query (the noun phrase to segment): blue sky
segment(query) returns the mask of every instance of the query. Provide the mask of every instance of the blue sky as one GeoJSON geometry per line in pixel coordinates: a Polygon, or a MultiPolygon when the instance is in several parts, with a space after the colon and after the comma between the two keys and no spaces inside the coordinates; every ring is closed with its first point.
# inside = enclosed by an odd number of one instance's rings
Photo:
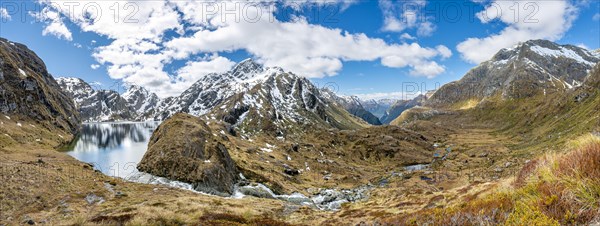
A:
{"type": "Polygon", "coordinates": [[[291,3],[272,2],[250,3],[240,2],[214,3],[191,1],[148,1],[118,2],[102,1],[92,5],[89,1],[78,4],[62,1],[9,1],[0,2],[0,36],[29,46],[46,62],[49,72],[56,76],[79,77],[102,88],[123,90],[122,83],[136,83],[162,96],[177,95],[205,73],[225,71],[241,60],[250,57],[268,66],[280,66],[285,69],[310,78],[316,85],[333,88],[342,94],[355,94],[365,98],[401,97],[401,93],[413,90],[416,84],[422,89],[433,89],[448,82],[459,79],[471,68],[490,57],[498,50],[529,39],[548,39],[563,44],[580,45],[592,50],[600,48],[600,1],[495,1],[491,0],[465,1],[384,0],[362,1],[298,1],[291,3]],[[254,20],[251,15],[260,15],[260,19],[254,20]]]}

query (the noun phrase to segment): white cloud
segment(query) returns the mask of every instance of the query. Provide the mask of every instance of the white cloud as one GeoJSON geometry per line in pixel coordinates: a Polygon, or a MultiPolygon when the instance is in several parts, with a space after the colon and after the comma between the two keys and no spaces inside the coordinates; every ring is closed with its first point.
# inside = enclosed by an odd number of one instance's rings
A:
{"type": "Polygon", "coordinates": [[[67,40],[72,42],[72,34],[66,26],[59,12],[51,8],[46,7],[39,12],[30,12],[30,16],[31,15],[38,20],[45,23],[46,25],[42,33],[44,36],[48,35],[52,35],[58,38],[67,40]]]}
{"type": "Polygon", "coordinates": [[[418,26],[417,33],[418,36],[426,36],[424,37],[430,36],[432,35],[436,28],[436,26],[432,23],[430,21],[426,21],[422,23],[421,22],[418,26]]]}
{"type": "MultiPolygon", "coordinates": [[[[292,1],[283,1],[284,5],[298,10],[301,10],[302,7],[306,5],[318,5],[316,6],[330,5],[339,6],[339,8],[328,8],[331,10],[336,10],[343,11],[355,4],[360,0],[294,0],[292,1]]],[[[334,12],[330,12],[328,13],[332,13],[334,12]]]]}
{"type": "MultiPolygon", "coordinates": [[[[381,59],[383,65],[396,68],[407,67],[414,67],[420,64],[427,64],[434,57],[441,55],[436,49],[424,48],[417,44],[387,44],[383,40],[370,38],[363,34],[351,34],[338,29],[332,29],[310,24],[303,20],[292,22],[275,22],[261,21],[254,23],[232,23],[215,30],[202,30],[189,37],[178,38],[168,42],[164,45],[177,57],[186,57],[192,54],[203,52],[228,51],[243,49],[256,56],[262,62],[269,66],[279,66],[307,77],[335,76],[342,66],[342,61],[370,61],[381,59]]],[[[425,76],[433,76],[430,72],[425,76]]]]}
{"type": "Polygon", "coordinates": [[[11,17],[7,11],[6,8],[0,7],[0,19],[11,20],[11,17]]]}
{"type": "Polygon", "coordinates": [[[577,8],[565,0],[545,1],[538,1],[518,2],[520,8],[526,10],[517,14],[511,13],[516,2],[510,1],[496,0],[487,5],[483,11],[477,13],[476,16],[484,23],[494,20],[499,20],[508,26],[496,34],[482,38],[469,38],[457,45],[457,49],[461,54],[462,58],[471,63],[479,63],[488,60],[497,52],[501,49],[513,46],[517,43],[533,39],[547,39],[553,41],[560,39],[570,28],[574,20],[577,16],[577,8]]]}
{"type": "Polygon", "coordinates": [[[421,12],[427,3],[425,0],[405,0],[401,1],[383,0],[379,0],[379,5],[382,11],[384,18],[384,23],[382,29],[383,31],[394,32],[401,32],[410,29],[417,28],[417,36],[431,36],[437,27],[429,20],[432,18],[428,18],[421,12]]]}
{"type": "Polygon", "coordinates": [[[410,74],[414,76],[419,76],[423,75],[427,77],[428,78],[432,78],[444,72],[445,70],[446,69],[435,62],[423,62],[425,63],[418,64],[413,67],[410,71],[410,74]]]}
{"type": "MultiPolygon", "coordinates": [[[[309,77],[334,76],[340,71],[345,61],[380,61],[383,66],[395,68],[409,68],[411,75],[433,77],[444,72],[444,68],[434,61],[448,57],[448,49],[439,47],[433,48],[423,47],[416,43],[409,44],[388,43],[382,39],[373,38],[361,33],[350,33],[343,30],[308,23],[303,17],[290,21],[278,21],[274,15],[277,9],[270,3],[254,3],[249,7],[245,4],[229,1],[214,3],[203,1],[181,1],[135,1],[138,11],[130,23],[114,22],[115,17],[120,21],[127,20],[127,13],[113,15],[110,7],[116,2],[102,1],[97,3],[102,9],[103,17],[94,17],[97,13],[84,5],[75,8],[71,14],[62,11],[61,15],[65,16],[84,31],[97,33],[112,40],[109,44],[96,46],[92,56],[101,64],[106,65],[107,71],[110,77],[128,83],[138,84],[162,97],[177,95],[198,79],[207,73],[227,70],[233,65],[232,61],[215,53],[243,50],[247,52],[260,62],[268,66],[278,66],[302,76],[309,77]],[[184,61],[186,66],[166,72],[165,67],[176,61],[184,61]],[[215,4],[221,9],[228,8],[227,12],[216,11],[208,6],[215,4]],[[177,34],[166,37],[167,32],[177,34]],[[209,56],[199,60],[197,56],[209,56]]],[[[55,9],[54,5],[65,4],[58,0],[49,6],[54,10],[63,10],[66,8],[55,9]]],[[[119,1],[121,7],[128,3],[119,1]]]]}
{"type": "Polygon", "coordinates": [[[206,58],[199,61],[188,61],[184,67],[180,68],[177,72],[178,76],[186,81],[195,81],[199,79],[207,74],[212,73],[218,73],[225,72],[232,68],[236,63],[224,57],[214,54],[206,58]]]}
{"type": "Polygon", "coordinates": [[[593,17],[592,19],[595,21],[600,21],[600,13],[596,13],[593,17]]]}
{"type": "Polygon", "coordinates": [[[452,53],[450,49],[445,46],[441,45],[438,45],[436,48],[440,54],[444,59],[447,58],[451,57],[452,55],[452,53]]]}
{"type": "Polygon", "coordinates": [[[575,46],[577,46],[584,49],[588,49],[589,51],[589,47],[582,43],[580,43],[575,46]]]}
{"type": "Polygon", "coordinates": [[[403,40],[415,40],[416,38],[417,37],[411,36],[411,35],[407,33],[402,33],[404,34],[401,34],[400,38],[403,40]]]}
{"type": "Polygon", "coordinates": [[[97,64],[93,64],[89,66],[91,67],[91,69],[95,70],[99,68],[101,66],[97,64]]]}

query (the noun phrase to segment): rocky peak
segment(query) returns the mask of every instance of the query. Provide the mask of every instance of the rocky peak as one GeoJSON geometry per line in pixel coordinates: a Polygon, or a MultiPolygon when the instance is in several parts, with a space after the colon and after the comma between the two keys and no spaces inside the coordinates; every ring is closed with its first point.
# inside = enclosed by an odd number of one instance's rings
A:
{"type": "Polygon", "coordinates": [[[518,59],[522,61],[526,58],[528,60],[542,66],[546,66],[550,60],[565,60],[580,64],[593,65],[599,60],[599,57],[594,53],[579,47],[571,45],[562,45],[546,40],[532,40],[520,43],[512,48],[506,48],[499,51],[490,61],[496,62],[507,61],[513,59],[518,59]]]}
{"type": "Polygon", "coordinates": [[[131,85],[127,90],[122,96],[126,100],[128,105],[140,116],[148,112],[153,111],[155,107],[159,104],[160,98],[155,94],[146,90],[146,89],[140,86],[136,85],[131,85]]]}
{"type": "Polygon", "coordinates": [[[255,75],[264,71],[264,67],[260,64],[256,63],[255,61],[250,58],[244,60],[239,63],[231,70],[231,74],[235,77],[242,79],[247,79],[254,76],[255,75]]]}
{"type": "Polygon", "coordinates": [[[69,93],[90,93],[94,92],[94,89],[87,83],[81,79],[80,78],[68,77],[58,77],[60,78],[56,78],[56,80],[63,89],[69,93]]]}
{"type": "Polygon", "coordinates": [[[132,101],[142,101],[150,99],[151,100],[159,99],[158,96],[154,93],[150,92],[141,86],[135,85],[130,85],[125,93],[124,92],[122,96],[129,102],[132,101]]]}

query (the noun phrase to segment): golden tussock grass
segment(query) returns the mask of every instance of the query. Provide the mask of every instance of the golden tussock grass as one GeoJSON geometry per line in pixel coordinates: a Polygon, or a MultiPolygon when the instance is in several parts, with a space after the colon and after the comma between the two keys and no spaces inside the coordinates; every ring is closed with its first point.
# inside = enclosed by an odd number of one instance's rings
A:
{"type": "Polygon", "coordinates": [[[441,225],[494,225],[498,224],[513,225],[581,225],[600,222],[600,137],[589,134],[572,141],[564,154],[547,154],[524,165],[513,181],[513,188],[503,192],[499,191],[479,199],[472,199],[456,206],[443,209],[433,209],[423,210],[407,215],[388,218],[383,220],[384,223],[407,225],[420,225],[424,224],[441,225]]]}

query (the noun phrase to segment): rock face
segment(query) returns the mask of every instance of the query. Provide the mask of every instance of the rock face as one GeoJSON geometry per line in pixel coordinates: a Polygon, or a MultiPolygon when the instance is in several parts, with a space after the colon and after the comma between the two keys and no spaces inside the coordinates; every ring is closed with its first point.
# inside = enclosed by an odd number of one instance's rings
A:
{"type": "MultiPolygon", "coordinates": [[[[585,84],[592,87],[599,88],[600,88],[600,63],[598,63],[592,70],[588,76],[585,80],[585,84]]],[[[600,54],[600,50],[596,50],[599,51],[599,56],[600,54]]]]}
{"type": "Polygon", "coordinates": [[[427,99],[426,95],[420,95],[411,100],[399,100],[391,106],[390,107],[381,118],[381,122],[384,124],[390,124],[392,121],[398,117],[405,111],[416,106],[420,106],[424,104],[424,103],[427,99]]]}
{"type": "Polygon", "coordinates": [[[580,86],[590,70],[600,59],[600,55],[572,45],[561,45],[545,40],[532,40],[520,44],[512,48],[500,50],[492,59],[481,64],[470,71],[460,80],[443,86],[426,102],[428,106],[445,106],[463,101],[478,100],[497,95],[504,99],[523,98],[545,93],[562,91],[580,86]]]}
{"type": "Polygon", "coordinates": [[[185,114],[180,113],[173,116],[161,124],[153,134],[148,146],[148,150],[139,164],[138,169],[143,172],[184,182],[191,183],[196,190],[218,195],[227,196],[231,195],[233,191],[235,183],[240,179],[238,170],[235,163],[231,158],[225,146],[217,141],[205,122],[198,118],[185,114]]]}
{"type": "Polygon", "coordinates": [[[347,111],[353,115],[358,117],[362,119],[368,123],[372,125],[381,125],[380,119],[374,115],[370,112],[365,109],[362,104],[359,98],[355,96],[340,96],[327,89],[322,89],[321,91],[326,98],[330,101],[336,103],[340,105],[347,111]]]}
{"type": "Polygon", "coordinates": [[[122,96],[126,101],[128,106],[135,112],[138,117],[145,117],[149,113],[153,112],[158,106],[161,100],[156,94],[148,91],[142,87],[135,85],[131,85],[128,89],[122,96]]]}
{"type": "Polygon", "coordinates": [[[47,72],[45,64],[34,52],[30,50],[24,45],[16,43],[0,38],[0,111],[7,115],[16,115],[24,117],[45,125],[49,128],[57,128],[72,133],[76,133],[80,124],[80,120],[79,115],[72,100],[64,93],[51,75],[47,72]]]}
{"type": "Polygon", "coordinates": [[[89,122],[116,121],[124,120],[133,121],[144,120],[149,117],[148,115],[153,113],[160,100],[156,94],[149,92],[142,87],[134,85],[130,86],[126,92],[122,95],[115,91],[111,90],[95,90],[87,83],[81,79],[68,77],[56,78],[61,88],[72,97],[76,104],[83,121],[89,122]]]}

